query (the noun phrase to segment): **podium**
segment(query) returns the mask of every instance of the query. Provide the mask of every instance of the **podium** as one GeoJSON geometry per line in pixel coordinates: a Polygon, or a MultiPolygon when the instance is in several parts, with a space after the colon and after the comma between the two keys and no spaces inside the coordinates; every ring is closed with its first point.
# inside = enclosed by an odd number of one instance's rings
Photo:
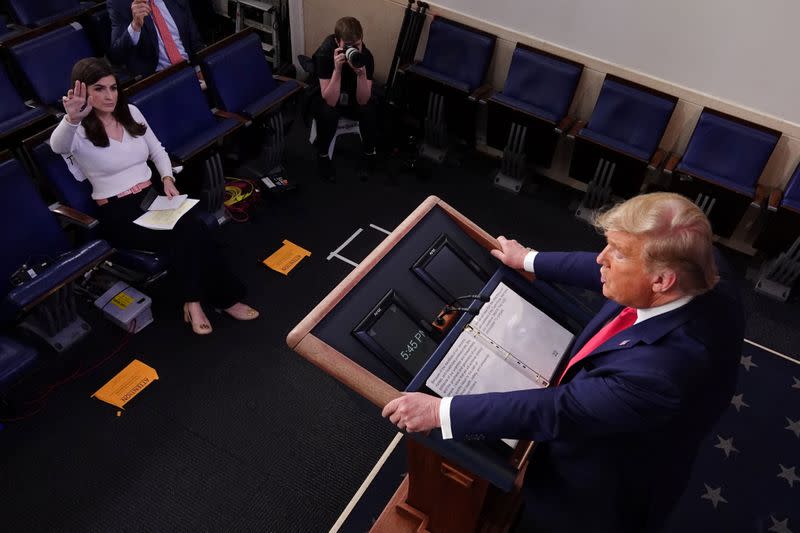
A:
{"type": "MultiPolygon", "coordinates": [[[[522,276],[500,265],[488,252],[500,246],[494,238],[439,198],[431,195],[418,207],[289,333],[286,343],[297,353],[381,409],[404,390],[426,392],[423,373],[436,366],[434,359],[448,349],[444,344],[451,336],[437,330],[434,321],[452,292],[479,293],[499,267],[505,269],[507,275],[522,276]],[[390,304],[393,312],[398,311],[391,302],[421,322],[419,333],[410,335],[406,350],[406,337],[391,334],[383,345],[371,338],[381,333],[380,328],[359,330],[364,323],[376,324],[375,320],[390,304]],[[466,266],[458,279],[453,279],[439,267],[440,282],[431,279],[423,270],[427,256],[442,248],[446,244],[451,257],[460,257],[466,266]],[[419,375],[405,374],[422,346],[432,345],[427,337],[435,342],[436,350],[419,362],[419,375]]],[[[513,449],[502,443],[464,442],[442,439],[440,429],[426,434],[407,434],[407,474],[371,530],[375,532],[500,532],[508,530],[520,506],[522,482],[533,446],[532,442],[519,442],[513,449]]],[[[576,333],[582,325],[570,319],[573,310],[560,305],[558,294],[545,283],[536,281],[538,297],[576,333]]]]}

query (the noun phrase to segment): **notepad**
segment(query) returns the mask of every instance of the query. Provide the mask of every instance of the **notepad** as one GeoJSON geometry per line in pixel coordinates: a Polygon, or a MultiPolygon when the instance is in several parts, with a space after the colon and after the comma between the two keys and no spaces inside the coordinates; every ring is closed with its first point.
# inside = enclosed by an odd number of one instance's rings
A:
{"type": "Polygon", "coordinates": [[[178,208],[165,210],[149,210],[133,221],[136,224],[154,230],[172,230],[180,218],[200,201],[197,199],[186,199],[178,208]]]}
{"type": "Polygon", "coordinates": [[[157,196],[149,207],[147,211],[157,211],[179,209],[188,198],[188,194],[178,195],[179,196],[170,197],[163,195],[157,196]]]}
{"type": "Polygon", "coordinates": [[[490,301],[482,306],[479,312],[463,330],[426,383],[431,390],[442,396],[499,392],[547,387],[555,370],[573,338],[573,334],[553,319],[501,282],[491,294],[490,301]]]}

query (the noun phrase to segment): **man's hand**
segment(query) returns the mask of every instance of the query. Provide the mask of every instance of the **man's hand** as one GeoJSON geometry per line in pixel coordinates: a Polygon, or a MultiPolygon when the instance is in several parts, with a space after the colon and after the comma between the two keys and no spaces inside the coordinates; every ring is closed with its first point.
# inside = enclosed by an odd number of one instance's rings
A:
{"type": "Polygon", "coordinates": [[[382,411],[382,416],[387,418],[400,429],[409,432],[425,432],[441,426],[439,415],[439,407],[441,399],[426,394],[416,393],[405,393],[400,397],[389,402],[382,411]]]}
{"type": "Polygon", "coordinates": [[[62,98],[62,102],[67,115],[67,119],[71,124],[76,125],[80,123],[93,109],[93,97],[88,95],[88,89],[85,83],[81,82],[80,80],[76,80],[74,87],[68,91],[67,95],[62,98]]]}
{"type": "Polygon", "coordinates": [[[502,235],[497,238],[501,248],[491,250],[491,254],[507,266],[514,269],[522,270],[524,266],[524,259],[531,250],[523,246],[515,240],[508,240],[502,235]]]}
{"type": "Polygon", "coordinates": [[[343,65],[347,62],[346,57],[344,53],[343,48],[339,47],[334,50],[334,68],[336,72],[341,72],[343,65]]]}
{"type": "Polygon", "coordinates": [[[134,32],[140,32],[144,23],[144,18],[150,15],[151,11],[150,5],[148,0],[133,0],[131,5],[132,19],[131,26],[134,32]]]}
{"type": "Polygon", "coordinates": [[[349,62],[348,64],[350,67],[354,72],[356,74],[357,78],[361,78],[362,77],[366,78],[366,67],[357,67],[359,68],[353,67],[349,62]]]}

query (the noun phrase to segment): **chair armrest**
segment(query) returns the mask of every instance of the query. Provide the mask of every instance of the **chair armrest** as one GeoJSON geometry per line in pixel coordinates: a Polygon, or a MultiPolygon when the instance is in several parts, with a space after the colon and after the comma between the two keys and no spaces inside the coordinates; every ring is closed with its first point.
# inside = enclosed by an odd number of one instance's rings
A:
{"type": "Polygon", "coordinates": [[[771,189],[763,185],[757,184],[755,190],[754,196],[751,202],[751,206],[760,209],[764,208],[771,190],[771,189]]]}
{"type": "Polygon", "coordinates": [[[654,170],[660,168],[666,159],[667,153],[664,149],[657,149],[653,155],[648,165],[648,170],[654,170]]]}
{"type": "Polygon", "coordinates": [[[555,130],[556,134],[562,135],[566,132],[568,132],[571,126],[575,123],[576,119],[568,115],[563,117],[560,122],[556,125],[555,130]]]}
{"type": "Polygon", "coordinates": [[[478,101],[483,98],[495,89],[489,84],[484,84],[478,88],[469,95],[469,100],[474,102],[478,101]]]}
{"type": "Polygon", "coordinates": [[[666,163],[664,166],[663,170],[666,174],[671,175],[682,157],[678,154],[674,153],[670,153],[666,163]]]}
{"type": "Polygon", "coordinates": [[[482,95],[479,100],[479,103],[485,105],[490,98],[495,95],[498,91],[492,87],[487,93],[482,95]]]}
{"type": "Polygon", "coordinates": [[[273,79],[282,83],[292,80],[297,82],[302,89],[308,88],[308,84],[299,80],[285,76],[281,75],[273,75],[273,79]]]}
{"type": "Polygon", "coordinates": [[[219,109],[214,109],[213,112],[214,116],[225,119],[232,119],[236,120],[241,123],[246,123],[250,120],[239,114],[219,109]]]}
{"type": "Polygon", "coordinates": [[[567,138],[574,140],[577,135],[582,128],[586,125],[586,120],[577,120],[567,132],[567,138]]]}
{"type": "Polygon", "coordinates": [[[767,210],[771,212],[776,212],[778,209],[783,196],[783,192],[776,188],[771,190],[767,202],[767,210]]]}
{"type": "Polygon", "coordinates": [[[49,206],[50,211],[66,219],[71,223],[74,223],[85,229],[91,229],[95,227],[99,224],[98,220],[78,210],[58,203],[49,206]]]}

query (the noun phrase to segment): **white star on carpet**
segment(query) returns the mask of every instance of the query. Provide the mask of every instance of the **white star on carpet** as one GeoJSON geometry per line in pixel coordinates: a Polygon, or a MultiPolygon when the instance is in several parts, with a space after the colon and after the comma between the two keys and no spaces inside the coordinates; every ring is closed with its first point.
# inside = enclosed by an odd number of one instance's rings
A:
{"type": "Polygon", "coordinates": [[[781,521],[776,520],[771,514],[770,518],[774,524],[767,530],[776,533],[792,533],[788,526],[788,518],[781,521]]]}
{"type": "Polygon", "coordinates": [[[786,417],[787,422],[788,421],[789,425],[784,428],[786,429],[793,432],[794,433],[796,437],[800,438],[800,418],[796,421],[791,420],[790,418],[786,417]]]}
{"type": "Polygon", "coordinates": [[[706,493],[701,496],[701,499],[706,499],[711,501],[716,510],[718,503],[728,503],[726,499],[720,495],[721,487],[713,489],[706,484],[704,484],[705,490],[706,488],[706,493]]]}
{"type": "Polygon", "coordinates": [[[792,388],[799,389],[800,389],[800,379],[793,377],[794,384],[793,382],[792,388]]]}
{"type": "Polygon", "coordinates": [[[793,488],[793,483],[796,481],[800,481],[800,479],[795,472],[795,467],[785,468],[782,464],[778,464],[782,471],[776,476],[786,480],[791,488],[793,488]]]}
{"type": "Polygon", "coordinates": [[[741,408],[744,407],[749,407],[749,404],[745,403],[743,400],[743,394],[737,394],[739,395],[734,395],[731,400],[731,404],[736,408],[737,412],[740,412],[741,408]]]}
{"type": "Polygon", "coordinates": [[[739,450],[733,446],[733,436],[727,439],[723,439],[720,435],[716,435],[719,441],[714,447],[723,450],[725,454],[726,458],[728,458],[732,452],[739,452],[739,450]]]}
{"type": "Polygon", "coordinates": [[[745,367],[748,372],[749,372],[751,367],[759,367],[756,363],[752,362],[752,356],[742,356],[740,359],[740,364],[745,367]]]}

